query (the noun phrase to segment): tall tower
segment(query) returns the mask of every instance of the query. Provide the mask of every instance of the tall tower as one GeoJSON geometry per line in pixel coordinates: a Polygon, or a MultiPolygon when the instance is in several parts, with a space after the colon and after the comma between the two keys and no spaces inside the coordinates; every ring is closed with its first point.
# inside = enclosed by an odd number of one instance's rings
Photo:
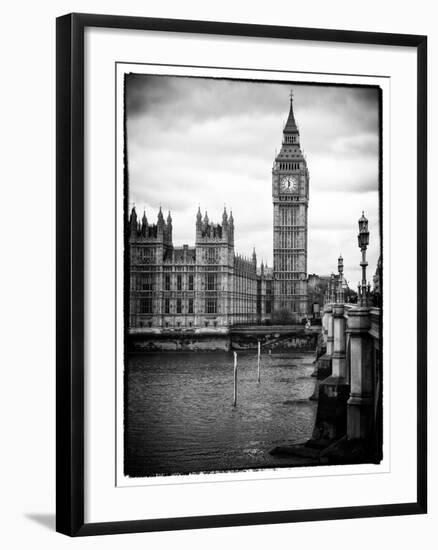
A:
{"type": "Polygon", "coordinates": [[[299,130],[295,121],[293,109],[293,94],[291,90],[290,99],[290,108],[288,118],[283,130],[283,137],[280,151],[274,161],[272,172],[273,220],[274,227],[273,236],[273,252],[274,264],[273,268],[274,290],[274,312],[288,313],[298,322],[308,314],[307,271],[307,215],[309,196],[309,174],[306,161],[301,150],[299,130]]]}

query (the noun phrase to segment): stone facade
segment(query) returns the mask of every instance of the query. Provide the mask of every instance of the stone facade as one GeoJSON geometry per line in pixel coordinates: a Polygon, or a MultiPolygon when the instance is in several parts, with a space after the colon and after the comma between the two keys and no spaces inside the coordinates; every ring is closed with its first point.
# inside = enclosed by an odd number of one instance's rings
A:
{"type": "Polygon", "coordinates": [[[300,137],[293,110],[293,96],[291,92],[290,107],[288,118],[283,130],[283,136],[281,148],[274,161],[272,173],[273,221],[273,247],[274,309],[278,311],[289,311],[298,321],[306,317],[309,311],[307,285],[307,214],[309,198],[309,174],[306,161],[300,146],[300,137]]]}
{"type": "Polygon", "coordinates": [[[195,225],[195,246],[174,247],[172,220],[170,212],[165,220],[160,206],[157,222],[149,224],[145,212],[139,220],[135,208],[131,211],[128,225],[129,287],[129,327],[132,332],[147,332],[157,330],[203,330],[226,331],[233,326],[276,322],[276,311],[290,322],[301,322],[309,313],[307,278],[307,212],[309,197],[309,173],[300,145],[299,131],[295,122],[291,95],[289,116],[283,131],[282,147],[275,159],[272,172],[273,222],[273,252],[274,264],[272,270],[262,264],[258,267],[255,249],[250,259],[234,253],[234,222],[232,213],[223,212],[221,223],[211,223],[206,212],[203,218],[198,208],[195,225]]]}
{"type": "Polygon", "coordinates": [[[272,309],[272,272],[262,263],[258,270],[255,249],[250,259],[234,253],[234,218],[224,210],[221,224],[211,223],[206,212],[203,218],[199,209],[196,218],[196,237],[194,246],[173,247],[173,229],[170,211],[165,222],[161,207],[158,216],[157,223],[149,224],[145,212],[140,222],[134,207],[130,215],[128,230],[130,273],[130,296],[129,325],[131,330],[177,329],[181,330],[204,329],[220,331],[239,324],[253,324],[264,322],[269,316],[272,309]]]}

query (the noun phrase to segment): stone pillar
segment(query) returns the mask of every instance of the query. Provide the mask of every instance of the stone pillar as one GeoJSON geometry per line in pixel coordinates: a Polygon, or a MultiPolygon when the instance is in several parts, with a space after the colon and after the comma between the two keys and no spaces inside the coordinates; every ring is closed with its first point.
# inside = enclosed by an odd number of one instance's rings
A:
{"type": "Polygon", "coordinates": [[[346,324],[344,316],[344,305],[339,303],[333,304],[332,311],[333,335],[332,366],[332,376],[343,380],[343,381],[347,379],[346,360],[346,341],[345,326],[346,324]]]}
{"type": "Polygon", "coordinates": [[[324,304],[323,308],[322,323],[322,332],[324,344],[328,343],[327,342],[328,330],[327,326],[328,328],[327,320],[328,322],[327,304],[324,304]]]}
{"type": "Polygon", "coordinates": [[[332,356],[333,350],[333,325],[332,304],[328,304],[327,307],[327,349],[326,354],[330,357],[332,356]]]}
{"type": "Polygon", "coordinates": [[[315,444],[328,444],[345,437],[347,429],[347,403],[350,393],[350,388],[347,382],[346,363],[346,343],[344,309],[344,304],[329,304],[328,323],[327,355],[319,359],[319,367],[322,373],[326,362],[331,367],[324,370],[328,375],[320,384],[318,390],[318,408],[312,440],[315,444]]]}
{"type": "Polygon", "coordinates": [[[349,311],[347,324],[350,335],[350,396],[348,401],[347,422],[347,433],[348,439],[365,439],[372,434],[373,428],[373,366],[372,341],[369,332],[371,325],[370,313],[368,308],[358,307],[349,311]]]}

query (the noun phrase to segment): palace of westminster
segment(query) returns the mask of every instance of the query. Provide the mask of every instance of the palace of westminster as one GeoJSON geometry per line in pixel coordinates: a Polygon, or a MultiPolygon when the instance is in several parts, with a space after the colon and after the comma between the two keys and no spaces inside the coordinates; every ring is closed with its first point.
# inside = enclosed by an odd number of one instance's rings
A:
{"type": "Polygon", "coordinates": [[[140,221],[134,207],[130,214],[128,230],[129,266],[130,277],[129,328],[134,330],[161,329],[226,329],[234,325],[274,322],[276,313],[285,312],[298,323],[309,314],[307,282],[307,215],[309,195],[309,174],[306,162],[301,150],[299,132],[293,113],[293,98],[291,93],[289,116],[284,127],[281,148],[273,163],[272,175],[273,225],[273,267],[269,268],[262,263],[258,267],[255,249],[251,258],[244,258],[234,251],[234,221],[232,213],[223,212],[221,223],[212,223],[205,212],[204,216],[197,209],[195,246],[174,247],[172,239],[172,219],[170,213],[165,220],[160,206],[157,223],[149,224],[145,212],[140,221]]]}

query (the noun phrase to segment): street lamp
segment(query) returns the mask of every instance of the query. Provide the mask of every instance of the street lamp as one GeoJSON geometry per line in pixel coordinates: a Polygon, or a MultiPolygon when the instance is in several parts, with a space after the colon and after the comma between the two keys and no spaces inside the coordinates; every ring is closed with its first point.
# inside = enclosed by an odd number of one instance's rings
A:
{"type": "Polygon", "coordinates": [[[358,303],[365,308],[368,304],[368,296],[369,292],[367,289],[366,272],[366,268],[368,264],[366,260],[366,252],[369,241],[368,221],[363,212],[362,211],[362,215],[358,222],[359,228],[358,241],[358,245],[362,252],[362,260],[360,264],[362,268],[362,280],[360,284],[358,290],[359,290],[358,303]]]}
{"type": "Polygon", "coordinates": [[[343,278],[343,266],[344,268],[342,255],[340,255],[338,259],[338,267],[339,279],[338,283],[337,302],[340,303],[344,303],[344,299],[343,278]]]}

